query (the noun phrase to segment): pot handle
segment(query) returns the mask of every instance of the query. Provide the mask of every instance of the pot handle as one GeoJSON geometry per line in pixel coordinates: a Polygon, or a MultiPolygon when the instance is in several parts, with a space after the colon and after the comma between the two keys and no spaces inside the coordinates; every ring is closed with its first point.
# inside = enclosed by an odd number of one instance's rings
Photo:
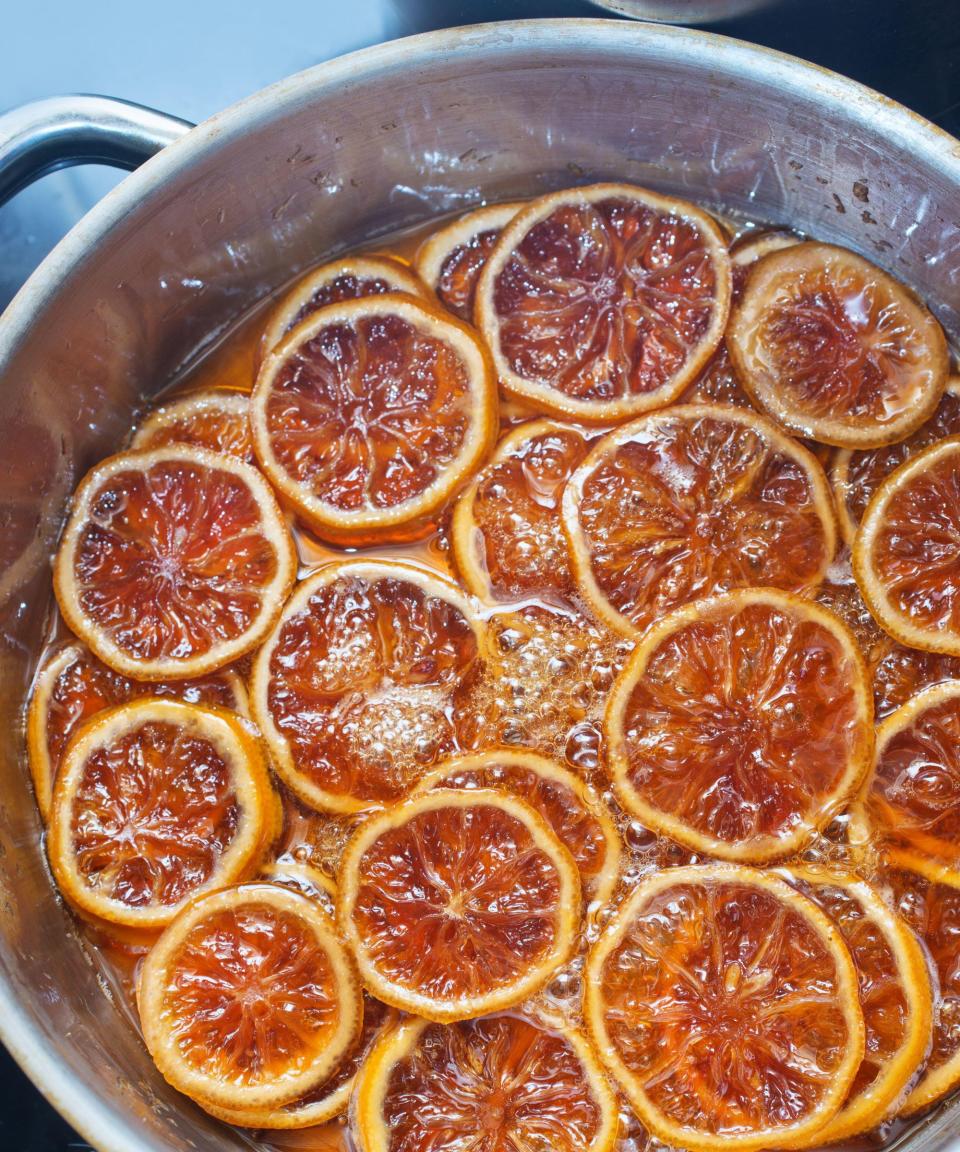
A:
{"type": "Polygon", "coordinates": [[[137,104],[96,95],[80,95],[44,99],[25,104],[0,116],[0,205],[41,176],[58,169],[79,164],[96,163],[132,170],[193,128],[193,124],[137,104]]]}

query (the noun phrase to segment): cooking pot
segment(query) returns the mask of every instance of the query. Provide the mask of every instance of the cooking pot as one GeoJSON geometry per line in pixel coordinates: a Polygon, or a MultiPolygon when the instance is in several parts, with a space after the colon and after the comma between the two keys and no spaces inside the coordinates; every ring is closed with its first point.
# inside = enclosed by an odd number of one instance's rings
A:
{"type": "MultiPolygon", "coordinates": [[[[0,118],[0,198],[57,165],[98,160],[130,167],[157,153],[104,198],[47,258],[0,319],[0,1023],[1,1039],[44,1094],[100,1152],[224,1152],[253,1146],[248,1138],[219,1125],[165,1086],[53,890],[43,858],[40,826],[24,760],[21,707],[51,608],[49,564],[69,492],[85,469],[119,444],[138,406],[209,345],[219,330],[298,271],[366,240],[489,199],[509,199],[599,178],[635,182],[768,222],[789,224],[861,251],[919,290],[954,337],[960,332],[960,144],[917,116],[857,84],[794,59],[708,34],[652,25],[567,20],[496,24],[430,34],[358,52],[282,81],[195,128],[138,107],[94,97],[42,102],[0,118]]],[[[913,1150],[936,1148],[960,1129],[956,1106],[946,1104],[907,1137],[913,1150]]]]}
{"type": "Polygon", "coordinates": [[[780,0],[589,0],[595,6],[632,19],[685,24],[713,23],[746,15],[774,5],[780,0]]]}

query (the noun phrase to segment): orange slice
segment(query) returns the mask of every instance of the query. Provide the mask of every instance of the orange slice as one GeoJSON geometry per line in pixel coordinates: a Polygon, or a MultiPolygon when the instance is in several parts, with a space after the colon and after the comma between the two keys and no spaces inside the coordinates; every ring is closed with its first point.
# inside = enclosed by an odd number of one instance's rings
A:
{"type": "Polygon", "coordinates": [[[767,255],[752,271],[731,320],[726,340],[738,375],[752,399],[788,430],[828,444],[852,448],[875,448],[905,438],[934,412],[945,387],[949,363],[946,341],[939,323],[915,297],[887,274],[857,254],[826,244],[806,242],[767,255]]]}
{"type": "Polygon", "coordinates": [[[852,559],[855,578],[865,601],[882,628],[904,645],[960,657],[960,557],[955,542],[960,536],[960,436],[937,442],[904,463],[882,482],[868,505],[854,543],[852,559]]]}
{"type": "Polygon", "coordinates": [[[355,1126],[360,1152],[435,1152],[439,1149],[469,1148],[484,1152],[512,1152],[523,1149],[549,1149],[553,1152],[609,1152],[616,1142],[618,1127],[616,1101],[589,1046],[577,1032],[567,1027],[548,1028],[521,1016],[499,1015],[444,1026],[421,1020],[408,1020],[383,1034],[365,1062],[358,1081],[355,1126]]]}
{"type": "Polygon", "coordinates": [[[576,863],[544,820],[532,807],[507,792],[479,789],[463,793],[443,788],[416,796],[366,821],[348,843],[341,861],[338,883],[338,923],[356,958],[364,985],[378,1000],[442,1023],[473,1017],[512,1006],[537,991],[573,953],[580,917],[580,886],[576,863]]]}
{"type": "Polygon", "coordinates": [[[881,482],[906,460],[937,441],[960,433],[960,377],[951,377],[936,410],[930,419],[904,440],[880,448],[856,451],[848,449],[837,450],[833,458],[830,475],[836,497],[840,527],[845,540],[852,547],[855,534],[868,504],[881,482]]]}
{"type": "Polygon", "coordinates": [[[943,866],[950,879],[960,885],[960,680],[953,680],[927,688],[886,718],[877,730],[873,769],[863,790],[864,812],[877,839],[897,844],[943,866]]]}
{"type": "Polygon", "coordinates": [[[198,677],[235,660],[261,643],[277,617],[296,573],[293,542],[272,492],[257,470],[235,459],[185,445],[170,446],[113,456],[94,467],[78,488],[55,562],[54,587],[63,617],[71,630],[114,670],[142,681],[198,677]]]}
{"type": "Polygon", "coordinates": [[[756,233],[752,232],[742,235],[731,245],[730,254],[732,277],[732,299],[735,304],[742,296],[750,272],[756,263],[764,257],[772,253],[793,247],[801,242],[798,236],[788,231],[779,229],[771,229],[756,233]]]}
{"type": "Polygon", "coordinates": [[[865,1029],[865,1053],[842,1109],[826,1125],[804,1143],[807,1147],[820,1147],[835,1143],[875,1127],[889,1114],[922,1062],[929,1047],[932,1023],[932,991],[924,954],[914,934],[900,917],[893,913],[877,891],[857,876],[813,868],[791,869],[786,878],[823,909],[838,926],[856,967],[865,1029]]]}
{"type": "Polygon", "coordinates": [[[483,600],[513,600],[536,596],[556,596],[568,602],[576,595],[559,509],[562,487],[590,450],[588,438],[577,429],[548,420],[540,420],[515,427],[500,443],[493,457],[462,493],[454,509],[451,537],[455,564],[467,588],[483,600]]]}
{"type": "Polygon", "coordinates": [[[157,928],[166,925],[192,895],[240,880],[257,867],[271,832],[270,780],[257,740],[232,713],[148,697],[101,712],[78,732],[66,748],[53,796],[48,844],[49,860],[61,892],[81,910],[106,921],[136,928],[157,928]]]}
{"type": "Polygon", "coordinates": [[[422,773],[452,749],[454,738],[454,702],[458,691],[476,665],[483,646],[483,626],[467,597],[438,573],[406,564],[376,561],[347,561],[326,566],[300,585],[287,604],[276,629],[258,653],[251,678],[251,708],[268,743],[276,770],[291,790],[307,805],[332,812],[353,812],[397,800],[422,773]]]}
{"type": "Polygon", "coordinates": [[[80,726],[100,711],[145,695],[178,698],[188,703],[208,705],[247,715],[247,697],[243,683],[235,671],[225,669],[196,680],[144,683],[134,681],[113,671],[82,645],[74,643],[55,650],[38,671],[32,688],[27,721],[27,740],[30,766],[38,804],[44,819],[48,820],[53,787],[66,745],[80,726]]]}
{"type": "Polygon", "coordinates": [[[960,1010],[960,934],[957,927],[960,922],[960,887],[946,879],[940,869],[893,849],[887,855],[884,878],[893,898],[895,908],[917,935],[931,962],[935,983],[932,1043],[920,1076],[899,1111],[900,1115],[911,1115],[925,1109],[955,1088],[960,1081],[960,1038],[956,1024],[960,1010]]]}
{"type": "Polygon", "coordinates": [[[813,603],[767,589],[744,590],[692,604],[670,614],[646,633],[612,688],[603,722],[607,765],[622,805],[647,826],[695,850],[730,860],[767,861],[797,852],[847,804],[868,770],[873,744],[872,707],[869,679],[854,638],[838,618],[813,603]]]}
{"type": "Polygon", "coordinates": [[[497,430],[496,382],[488,354],[470,327],[410,296],[388,294],[329,305],[302,322],[264,359],[251,400],[251,422],[256,453],[271,483],[308,526],[323,538],[342,545],[410,538],[426,532],[445,503],[452,498],[493,445],[497,430]]]}
{"type": "Polygon", "coordinates": [[[481,789],[504,790],[521,798],[540,814],[577,863],[585,897],[599,904],[610,898],[617,881],[621,846],[619,834],[608,810],[586,784],[566,768],[538,754],[502,749],[456,758],[439,766],[420,781],[417,793],[437,788],[470,790],[481,789]]]}
{"type": "Polygon", "coordinates": [[[853,1082],[864,1052],[864,1025],[858,999],[857,973],[838,927],[818,906],[772,874],[743,867],[713,865],[670,869],[646,877],[612,919],[588,956],[585,972],[584,1013],[599,1053],[648,1130],[669,1146],[713,1152],[720,1148],[755,1149],[794,1147],[820,1129],[838,1112],[853,1082]]]}
{"type": "Polygon", "coordinates": [[[353,965],[329,917],[307,898],[272,884],[248,884],[209,894],[190,903],[166,930],[143,964],[138,990],[138,1004],[144,1040],[166,1081],[208,1110],[274,1108],[293,1101],[327,1081],[357,1042],[362,1024],[362,1000],[353,965]]]}
{"type": "Polygon", "coordinates": [[[764,585],[796,592],[813,590],[822,579],[835,551],[835,530],[830,489],[821,469],[810,453],[754,412],[719,406],[691,405],[645,416],[602,437],[567,484],[562,497],[563,524],[570,546],[572,568],[582,593],[599,617],[622,634],[638,636],[652,622],[676,606],[713,593],[741,587],[764,585]]]}
{"type": "Polygon", "coordinates": [[[670,403],[700,371],[721,341],[729,310],[730,266],[725,240],[716,223],[697,207],[626,184],[600,184],[553,193],[533,201],[504,229],[481,274],[476,291],[475,319],[490,345],[499,379],[507,392],[550,413],[596,423],[620,420],[670,403]]]}
{"type": "Polygon", "coordinates": [[[323,265],[298,281],[272,312],[264,331],[262,345],[265,353],[275,348],[290,331],[322,308],[345,301],[397,292],[423,298],[428,296],[424,282],[405,265],[390,257],[364,255],[342,257],[323,265]]]}
{"type": "Polygon", "coordinates": [[[523,201],[486,206],[467,213],[431,234],[420,247],[414,259],[414,267],[424,282],[433,289],[441,303],[463,321],[472,321],[477,282],[484,265],[503,229],[524,205],[523,201]]]}
{"type": "Polygon", "coordinates": [[[255,464],[249,421],[249,398],[245,393],[223,390],[192,394],[164,404],[150,412],[137,428],[130,445],[132,450],[142,450],[174,444],[186,444],[233,456],[249,464],[255,464]]]}

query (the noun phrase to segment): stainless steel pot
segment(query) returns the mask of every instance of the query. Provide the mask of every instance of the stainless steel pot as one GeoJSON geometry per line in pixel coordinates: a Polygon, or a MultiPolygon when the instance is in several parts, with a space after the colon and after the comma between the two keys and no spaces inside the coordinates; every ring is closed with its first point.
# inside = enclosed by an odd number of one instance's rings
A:
{"type": "Polygon", "coordinates": [[[774,5],[780,0],[589,0],[596,6],[631,19],[683,24],[709,24],[746,15],[774,5]]]}
{"type": "MultiPolygon", "coordinates": [[[[642,183],[771,222],[786,222],[862,251],[920,290],[953,336],[960,336],[960,144],[908,111],[852,82],[787,57],[702,33],[605,21],[567,20],[482,26],[427,35],[363,51],[287,79],[195,128],[128,105],[89,98],[43,104],[0,118],[0,196],[52,167],[91,158],[128,166],[160,151],[98,204],[44,262],[0,320],[0,1037],[51,1102],[102,1152],[219,1152],[251,1146],[166,1089],[132,1028],[105,992],[50,884],[41,849],[39,823],[24,764],[21,705],[50,606],[49,563],[69,490],[86,467],[118,444],[136,407],[234,318],[297,271],[338,250],[487,198],[501,200],[602,177],[642,183]]],[[[956,1107],[947,1104],[908,1138],[917,1151],[938,1146],[960,1128],[956,1107]]]]}

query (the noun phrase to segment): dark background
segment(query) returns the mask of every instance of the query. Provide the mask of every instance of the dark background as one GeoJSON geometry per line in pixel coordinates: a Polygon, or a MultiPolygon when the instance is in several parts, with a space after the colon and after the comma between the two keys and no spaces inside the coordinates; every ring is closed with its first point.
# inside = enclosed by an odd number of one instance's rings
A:
{"type": "MultiPolygon", "coordinates": [[[[140,17],[126,0],[40,3],[4,15],[4,42],[13,49],[0,72],[0,112],[26,100],[73,91],[100,92],[143,102],[192,120],[200,119],[276,79],[356,47],[428,29],[489,20],[529,17],[603,15],[584,0],[491,0],[473,3],[444,0],[353,0],[347,5],[288,0],[274,10],[273,23],[262,4],[241,0],[166,0],[161,18],[148,8],[140,17]],[[49,36],[51,16],[59,31],[53,44],[49,36]]],[[[712,26],[713,30],[797,55],[860,80],[960,136],[960,5],[957,0],[783,0],[770,11],[712,26]]],[[[55,242],[118,178],[114,174],[83,169],[54,174],[0,210],[0,308],[55,242]]],[[[89,1149],[54,1112],[0,1048],[0,1151],[8,1152],[76,1152],[89,1149]]]]}

